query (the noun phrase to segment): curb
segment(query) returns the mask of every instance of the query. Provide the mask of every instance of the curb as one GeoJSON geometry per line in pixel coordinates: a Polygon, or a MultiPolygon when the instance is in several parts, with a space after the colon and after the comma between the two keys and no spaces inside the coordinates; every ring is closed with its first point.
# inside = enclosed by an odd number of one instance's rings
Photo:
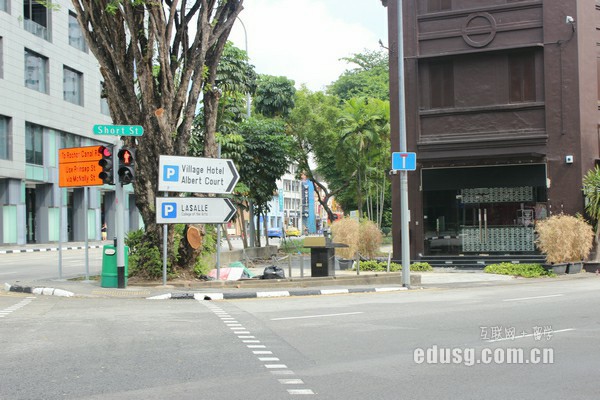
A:
{"type": "MultiPolygon", "coordinates": [[[[58,247],[53,247],[51,248],[40,248],[20,249],[4,250],[0,250],[0,254],[24,253],[43,252],[48,252],[59,251],[58,247]]],[[[66,247],[62,247],[63,250],[78,250],[85,249],[85,246],[70,246],[66,247]]],[[[97,245],[88,245],[89,249],[101,248],[103,246],[97,245]]]]}
{"type": "Polygon", "coordinates": [[[74,293],[62,289],[50,288],[42,288],[32,287],[26,286],[12,285],[5,283],[5,289],[8,291],[22,293],[27,293],[41,295],[50,295],[62,297],[70,297],[74,296],[74,293]]]}
{"type": "Polygon", "coordinates": [[[151,300],[165,300],[169,299],[178,300],[233,300],[249,298],[271,298],[280,297],[313,296],[339,294],[364,293],[375,292],[387,292],[409,290],[405,287],[384,287],[380,288],[361,288],[339,289],[326,289],[318,290],[314,289],[293,291],[276,291],[254,292],[237,292],[201,293],[203,292],[170,293],[145,298],[151,300]]]}

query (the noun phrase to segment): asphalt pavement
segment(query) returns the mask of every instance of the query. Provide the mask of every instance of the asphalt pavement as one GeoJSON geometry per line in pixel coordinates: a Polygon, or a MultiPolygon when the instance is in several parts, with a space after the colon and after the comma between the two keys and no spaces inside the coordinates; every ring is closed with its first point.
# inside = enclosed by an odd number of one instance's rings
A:
{"type": "MultiPolygon", "coordinates": [[[[212,300],[271,297],[309,296],[352,293],[393,291],[461,287],[475,287],[489,285],[516,284],[552,279],[600,279],[594,274],[588,273],[550,278],[527,279],[501,275],[488,274],[481,271],[467,271],[448,268],[437,269],[432,272],[411,272],[411,287],[403,287],[401,273],[371,272],[358,272],[351,270],[335,270],[335,276],[319,277],[310,277],[310,266],[305,262],[290,266],[283,261],[278,263],[286,275],[286,279],[260,279],[256,278],[233,281],[186,281],[180,280],[168,281],[166,286],[159,282],[145,282],[133,281],[124,288],[103,287],[101,279],[89,280],[78,279],[64,280],[53,279],[4,282],[1,290],[68,297],[72,296],[162,299],[197,299],[212,300]]],[[[0,254],[7,253],[57,251],[57,245],[29,245],[10,248],[0,248],[0,254]]],[[[256,275],[260,275],[266,266],[273,263],[269,260],[257,260],[248,268],[256,275]]],[[[84,248],[84,243],[70,243],[63,245],[63,250],[84,248]]],[[[87,244],[92,248],[102,247],[106,242],[91,242],[87,244]]]]}

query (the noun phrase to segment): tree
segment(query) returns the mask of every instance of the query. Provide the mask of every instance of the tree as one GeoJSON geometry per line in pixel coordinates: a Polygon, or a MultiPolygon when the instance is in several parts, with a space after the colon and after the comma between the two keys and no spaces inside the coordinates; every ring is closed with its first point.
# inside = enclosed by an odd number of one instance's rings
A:
{"type": "MultiPolygon", "coordinates": [[[[107,99],[112,119],[116,124],[144,126],[144,136],[138,139],[128,138],[125,144],[137,148],[135,193],[137,206],[146,225],[146,237],[158,247],[160,243],[160,231],[155,223],[155,200],[158,182],[157,161],[160,155],[187,155],[191,129],[201,92],[207,97],[219,95],[214,88],[215,71],[234,21],[242,9],[243,0],[230,0],[226,1],[206,0],[152,2],[143,0],[72,0],[86,42],[98,61],[103,79],[103,92],[107,99]]],[[[205,110],[205,155],[215,156],[215,108],[210,105],[205,110]]],[[[173,230],[171,227],[168,238],[171,261],[178,257],[173,250],[173,230]]],[[[183,262],[187,265],[195,260],[188,258],[183,262]]]]}
{"type": "Polygon", "coordinates": [[[600,261],[600,231],[599,227],[600,223],[600,167],[596,166],[593,169],[588,171],[583,179],[583,192],[585,199],[585,209],[588,214],[595,222],[595,261],[600,261]]]}
{"type": "Polygon", "coordinates": [[[278,77],[267,75],[260,75],[258,82],[255,96],[253,100],[255,111],[264,116],[270,118],[281,117],[286,118],[294,107],[294,96],[295,92],[294,81],[288,79],[282,76],[278,77]]]}
{"type": "Polygon", "coordinates": [[[328,93],[337,96],[343,101],[347,101],[354,97],[365,97],[376,98],[382,100],[389,100],[389,72],[388,53],[384,51],[367,51],[364,53],[358,53],[343,59],[349,63],[356,65],[356,67],[346,71],[334,82],[328,88],[328,93]]]}
{"type": "Polygon", "coordinates": [[[288,131],[294,139],[294,152],[293,156],[298,165],[298,170],[313,182],[318,200],[326,212],[330,221],[334,220],[333,213],[329,205],[329,200],[348,185],[340,185],[334,190],[323,181],[331,182],[337,171],[334,161],[339,136],[335,122],[340,118],[339,98],[327,95],[322,92],[312,92],[304,86],[295,95],[295,106],[286,121],[288,131]],[[311,159],[316,162],[317,168],[313,170],[311,159]]]}
{"type": "MultiPolygon", "coordinates": [[[[260,215],[265,215],[269,211],[268,204],[277,190],[276,180],[280,178],[287,170],[291,160],[292,138],[285,134],[285,128],[282,121],[267,119],[250,118],[239,125],[239,133],[244,139],[245,151],[240,154],[241,158],[238,167],[240,179],[248,188],[248,196],[254,203],[255,214],[258,222],[260,215]]],[[[260,235],[257,235],[257,242],[260,247],[260,235]]]]}
{"type": "Polygon", "coordinates": [[[368,182],[370,173],[380,157],[381,151],[380,144],[385,143],[383,139],[387,134],[386,129],[389,119],[389,104],[380,100],[365,98],[353,98],[345,102],[339,122],[341,130],[340,144],[351,157],[353,161],[353,167],[346,163],[356,180],[356,206],[360,217],[362,217],[363,203],[363,186],[368,182]]]}

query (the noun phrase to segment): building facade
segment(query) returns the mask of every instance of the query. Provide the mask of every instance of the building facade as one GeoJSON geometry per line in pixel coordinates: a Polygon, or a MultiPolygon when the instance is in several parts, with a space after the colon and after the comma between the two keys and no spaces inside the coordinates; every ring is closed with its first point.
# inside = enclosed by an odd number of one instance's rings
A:
{"type": "MultiPolygon", "coordinates": [[[[535,252],[534,222],[555,213],[583,213],[582,178],[598,161],[600,140],[599,115],[599,47],[600,7],[598,1],[582,0],[403,0],[403,22],[407,148],[417,154],[417,171],[409,173],[409,192],[411,256],[478,254],[526,254],[535,252]]],[[[383,1],[388,8],[391,92],[392,151],[399,151],[398,42],[398,1],[383,1]]],[[[399,178],[393,177],[394,258],[401,258],[399,178]]]]}
{"type": "MultiPolygon", "coordinates": [[[[111,124],[107,103],[101,97],[101,77],[96,60],[86,46],[70,2],[65,0],[51,1],[52,7],[46,7],[33,0],[0,0],[0,244],[17,244],[67,241],[99,240],[102,223],[107,221],[109,238],[114,237],[114,192],[112,186],[82,188],[59,188],[58,149],[85,146],[114,142],[114,137],[93,135],[93,124],[111,124]]],[[[126,205],[125,229],[138,228],[141,223],[129,188],[126,205]]]]}

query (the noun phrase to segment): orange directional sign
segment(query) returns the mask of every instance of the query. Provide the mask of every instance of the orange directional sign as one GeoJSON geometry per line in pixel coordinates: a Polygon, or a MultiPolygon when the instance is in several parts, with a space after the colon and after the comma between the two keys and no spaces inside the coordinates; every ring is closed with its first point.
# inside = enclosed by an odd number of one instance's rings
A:
{"type": "Polygon", "coordinates": [[[85,147],[68,148],[59,150],[59,187],[71,187],[94,186],[99,186],[104,184],[99,175],[102,169],[98,162],[102,157],[101,150],[102,146],[89,146],[85,147]]]}

